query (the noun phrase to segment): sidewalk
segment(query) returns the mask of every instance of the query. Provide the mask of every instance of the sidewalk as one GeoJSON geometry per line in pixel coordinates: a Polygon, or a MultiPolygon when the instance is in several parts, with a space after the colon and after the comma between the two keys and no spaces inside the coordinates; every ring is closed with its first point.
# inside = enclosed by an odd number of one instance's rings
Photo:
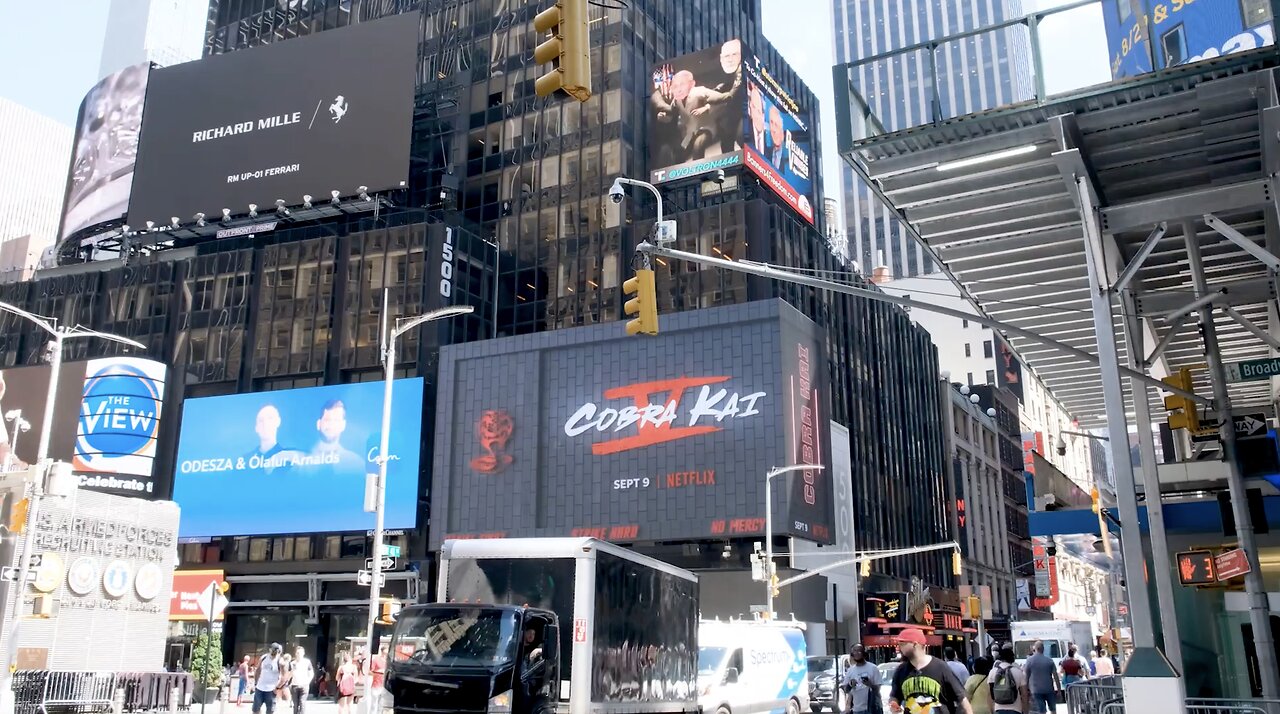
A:
{"type": "MultiPolygon", "coordinates": [[[[251,704],[247,699],[243,705],[238,706],[233,702],[226,702],[220,701],[209,704],[205,707],[205,714],[249,714],[251,710],[251,704]]],[[[338,710],[337,703],[329,699],[323,700],[309,700],[305,703],[304,714],[336,714],[338,710]]],[[[278,702],[274,714],[293,714],[293,703],[278,702]]],[[[200,704],[194,704],[189,710],[190,714],[200,714],[200,704]]],[[[358,705],[353,705],[352,714],[358,714],[360,710],[358,705]]]]}

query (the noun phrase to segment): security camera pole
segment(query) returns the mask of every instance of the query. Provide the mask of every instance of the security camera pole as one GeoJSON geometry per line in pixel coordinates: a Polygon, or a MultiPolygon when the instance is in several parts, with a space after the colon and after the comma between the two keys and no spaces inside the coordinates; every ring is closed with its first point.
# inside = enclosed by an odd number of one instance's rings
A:
{"type": "MultiPolygon", "coordinates": [[[[384,289],[384,296],[381,327],[381,349],[384,368],[384,390],[379,451],[377,456],[378,470],[374,485],[374,503],[375,521],[368,616],[367,624],[368,654],[371,662],[378,652],[378,643],[374,636],[380,601],[381,560],[383,555],[386,495],[385,491],[389,446],[396,341],[399,336],[425,323],[474,312],[474,306],[455,306],[442,308],[411,318],[397,318],[394,328],[390,327],[390,289],[384,289]]],[[[361,710],[368,712],[372,701],[373,678],[372,667],[368,667],[365,684],[366,695],[362,700],[361,710]]]]}
{"type": "Polygon", "coordinates": [[[60,375],[64,340],[85,337],[96,337],[145,350],[143,343],[120,336],[91,330],[79,326],[67,327],[58,325],[56,319],[39,316],[12,305],[0,301],[0,311],[9,312],[34,324],[50,335],[46,353],[50,368],[45,408],[42,416],[35,468],[35,478],[26,482],[25,493],[28,500],[27,526],[20,553],[17,580],[8,585],[7,612],[11,613],[12,621],[0,666],[0,712],[10,712],[15,710],[15,694],[12,688],[19,629],[22,619],[22,600],[30,569],[34,538],[51,463],[47,458],[58,382],[60,375]]]}

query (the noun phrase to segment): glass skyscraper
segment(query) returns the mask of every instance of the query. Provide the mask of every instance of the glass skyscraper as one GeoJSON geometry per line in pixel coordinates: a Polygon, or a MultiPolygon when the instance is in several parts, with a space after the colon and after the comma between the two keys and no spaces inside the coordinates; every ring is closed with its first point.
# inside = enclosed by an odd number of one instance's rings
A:
{"type": "MultiPolygon", "coordinates": [[[[865,64],[850,73],[855,88],[887,131],[919,126],[939,118],[952,118],[1028,99],[1034,95],[1029,38],[1023,27],[978,34],[940,46],[936,51],[914,50],[865,64]]],[[[942,3],[925,0],[832,0],[832,22],[836,63],[843,64],[868,59],[928,41],[986,27],[1023,15],[1022,0],[952,0],[942,3]]],[[[866,275],[881,265],[889,267],[893,278],[909,277],[937,271],[928,255],[847,164],[841,170],[846,230],[850,255],[866,275]]]]}

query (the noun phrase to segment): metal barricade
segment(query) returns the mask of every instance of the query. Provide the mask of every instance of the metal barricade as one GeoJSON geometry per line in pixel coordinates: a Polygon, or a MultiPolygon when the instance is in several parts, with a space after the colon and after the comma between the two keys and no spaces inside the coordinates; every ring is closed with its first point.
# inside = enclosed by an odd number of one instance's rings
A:
{"type": "Polygon", "coordinates": [[[1280,700],[1272,699],[1238,699],[1216,698],[1187,698],[1187,714],[1280,714],[1280,700]]]}
{"type": "Polygon", "coordinates": [[[63,672],[49,672],[44,683],[44,691],[40,708],[41,714],[88,714],[94,712],[110,712],[114,696],[116,679],[115,673],[63,672]]]}
{"type": "Polygon", "coordinates": [[[1112,703],[1123,703],[1122,675],[1110,675],[1073,683],[1066,688],[1067,713],[1072,714],[1106,714],[1103,708],[1112,703]]]}

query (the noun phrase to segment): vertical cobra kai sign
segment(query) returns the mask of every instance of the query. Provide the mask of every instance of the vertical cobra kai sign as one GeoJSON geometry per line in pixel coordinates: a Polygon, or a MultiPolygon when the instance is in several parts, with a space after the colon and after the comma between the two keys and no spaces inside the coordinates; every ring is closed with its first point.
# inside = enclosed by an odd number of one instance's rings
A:
{"type": "Polygon", "coordinates": [[[830,418],[827,403],[827,363],[815,338],[808,335],[800,335],[794,330],[784,330],[782,342],[786,401],[787,444],[789,465],[811,465],[817,468],[796,471],[786,475],[789,485],[790,499],[788,531],[822,542],[829,542],[833,508],[830,465],[830,445],[824,437],[830,418]]]}

